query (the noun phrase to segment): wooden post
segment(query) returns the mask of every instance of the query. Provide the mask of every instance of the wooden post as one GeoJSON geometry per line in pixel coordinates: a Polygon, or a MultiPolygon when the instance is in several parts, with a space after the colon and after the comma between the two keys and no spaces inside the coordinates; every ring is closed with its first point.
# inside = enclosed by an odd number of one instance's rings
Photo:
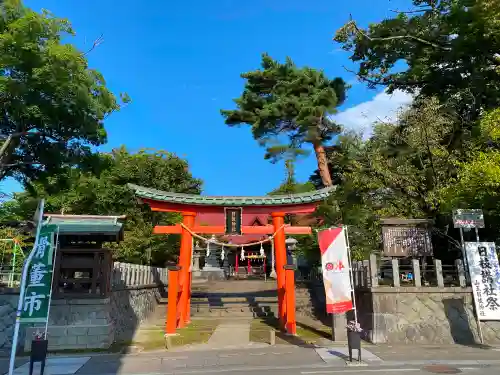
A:
{"type": "Polygon", "coordinates": [[[434,265],[436,276],[437,281],[437,285],[438,287],[443,288],[444,286],[444,280],[443,273],[442,264],[441,260],[438,259],[434,259],[434,265]]]}
{"type": "Polygon", "coordinates": [[[168,276],[169,280],[168,287],[168,297],[167,314],[165,334],[175,334],[177,325],[178,309],[178,305],[179,277],[179,272],[181,268],[177,266],[172,266],[168,268],[169,275],[168,276]]]}
{"type": "Polygon", "coordinates": [[[415,287],[421,287],[422,285],[420,267],[420,263],[418,259],[412,259],[412,264],[414,284],[415,287]]]}
{"type": "Polygon", "coordinates": [[[396,287],[400,287],[400,282],[399,265],[399,261],[396,257],[391,260],[392,264],[393,282],[393,286],[396,287]]]}
{"type": "MultiPolygon", "coordinates": [[[[189,275],[191,262],[192,235],[187,229],[182,228],[181,234],[180,247],[179,266],[182,267],[180,274],[179,281],[181,297],[179,303],[180,318],[178,328],[183,328],[188,321],[190,314],[188,310],[190,309],[189,302],[189,289],[191,288],[189,275]]],[[[183,224],[189,228],[194,226],[196,213],[187,212],[183,212],[183,224]]]]}
{"type": "Polygon", "coordinates": [[[369,260],[363,260],[362,263],[363,287],[365,288],[369,287],[369,260]]]}
{"type": "Polygon", "coordinates": [[[296,335],[295,296],[295,282],[294,278],[296,266],[294,265],[284,265],[285,277],[285,285],[286,290],[285,294],[286,300],[286,326],[285,324],[286,332],[290,335],[296,335]]]}
{"type": "Polygon", "coordinates": [[[353,277],[353,288],[356,288],[360,286],[358,274],[358,266],[357,262],[352,262],[351,267],[352,265],[352,270],[351,270],[353,277]]]}
{"type": "Polygon", "coordinates": [[[363,272],[363,265],[362,261],[355,261],[356,265],[357,273],[357,279],[358,277],[357,286],[360,287],[364,287],[363,272]]]}
{"type": "Polygon", "coordinates": [[[285,327],[286,308],[285,273],[284,267],[286,264],[286,250],[284,226],[284,221],[285,213],[273,212],[271,215],[275,233],[274,239],[275,259],[277,278],[278,304],[279,310],[279,319],[282,327],[285,327]]]}
{"type": "Polygon", "coordinates": [[[379,281],[378,277],[378,273],[377,258],[376,254],[370,254],[369,263],[370,287],[371,285],[372,289],[374,287],[378,287],[378,281],[379,281]]]}
{"type": "Polygon", "coordinates": [[[457,269],[458,276],[459,282],[460,287],[465,288],[466,286],[466,276],[465,269],[463,263],[464,262],[460,259],[457,259],[455,262],[457,269]]]}

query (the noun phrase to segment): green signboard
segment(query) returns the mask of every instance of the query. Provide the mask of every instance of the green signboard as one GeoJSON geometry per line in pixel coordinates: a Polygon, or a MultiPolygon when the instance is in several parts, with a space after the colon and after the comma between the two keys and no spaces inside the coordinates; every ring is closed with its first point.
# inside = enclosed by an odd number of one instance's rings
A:
{"type": "Polygon", "coordinates": [[[242,235],[242,208],[225,208],[225,235],[242,235]]]}
{"type": "Polygon", "coordinates": [[[28,276],[21,312],[20,320],[24,323],[44,323],[47,321],[51,295],[51,289],[55,246],[54,242],[57,229],[57,225],[48,225],[41,228],[38,240],[31,263],[28,266],[28,276]]]}

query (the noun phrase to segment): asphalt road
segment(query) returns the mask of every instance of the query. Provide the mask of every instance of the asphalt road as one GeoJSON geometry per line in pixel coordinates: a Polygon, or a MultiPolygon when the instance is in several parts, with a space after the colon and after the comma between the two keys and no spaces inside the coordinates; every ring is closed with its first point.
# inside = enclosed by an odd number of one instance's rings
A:
{"type": "Polygon", "coordinates": [[[425,368],[425,366],[399,367],[395,368],[351,366],[346,368],[335,367],[333,368],[325,365],[308,367],[307,365],[303,366],[287,366],[289,367],[279,366],[275,367],[271,366],[252,366],[230,367],[207,369],[180,369],[161,372],[150,372],[146,371],[129,373],[121,371],[107,374],[101,373],[95,375],[174,375],[209,374],[221,373],[222,374],[257,375],[267,374],[274,375],[322,375],[335,374],[386,375],[394,375],[404,373],[411,375],[428,375],[446,373],[446,374],[483,375],[497,375],[500,370],[500,366],[471,366],[457,367],[444,365],[439,368],[425,368]]]}

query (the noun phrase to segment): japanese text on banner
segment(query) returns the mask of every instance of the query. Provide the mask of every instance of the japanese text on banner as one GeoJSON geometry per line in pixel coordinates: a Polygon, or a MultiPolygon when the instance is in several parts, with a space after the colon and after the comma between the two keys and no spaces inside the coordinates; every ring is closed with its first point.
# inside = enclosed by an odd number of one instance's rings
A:
{"type": "Polygon", "coordinates": [[[31,263],[28,266],[28,276],[24,298],[21,314],[21,322],[46,322],[48,315],[49,303],[51,296],[51,290],[54,255],[54,239],[57,226],[53,225],[49,225],[41,228],[38,240],[31,263]]]}
{"type": "Polygon", "coordinates": [[[495,245],[494,243],[486,242],[465,242],[467,260],[469,267],[475,304],[479,320],[500,320],[500,270],[495,245]]]}
{"type": "Polygon", "coordinates": [[[350,277],[350,269],[348,251],[344,229],[342,228],[334,228],[318,232],[318,241],[321,253],[323,274],[323,280],[325,289],[327,313],[340,314],[353,309],[352,293],[352,289],[350,277]]]}

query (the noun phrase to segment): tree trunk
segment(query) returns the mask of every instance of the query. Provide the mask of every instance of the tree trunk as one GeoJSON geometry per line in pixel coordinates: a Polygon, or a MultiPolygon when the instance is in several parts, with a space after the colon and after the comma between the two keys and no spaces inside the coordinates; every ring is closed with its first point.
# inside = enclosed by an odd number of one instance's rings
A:
{"type": "Polygon", "coordinates": [[[317,160],[318,168],[322,182],[325,187],[329,187],[333,185],[328,165],[325,149],[321,143],[316,143],[313,145],[317,160]]]}

